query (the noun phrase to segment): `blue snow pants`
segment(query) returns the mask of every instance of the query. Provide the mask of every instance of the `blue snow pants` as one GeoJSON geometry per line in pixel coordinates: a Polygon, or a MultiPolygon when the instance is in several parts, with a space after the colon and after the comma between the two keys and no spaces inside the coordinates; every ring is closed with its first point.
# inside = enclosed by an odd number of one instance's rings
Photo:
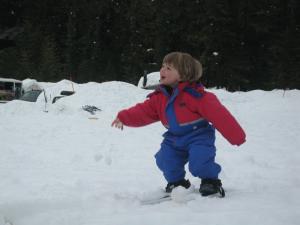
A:
{"type": "Polygon", "coordinates": [[[217,179],[222,167],[215,162],[216,149],[214,144],[215,140],[215,128],[211,126],[208,122],[201,126],[183,135],[176,135],[168,131],[163,135],[164,139],[159,150],[155,155],[157,167],[162,171],[167,182],[175,182],[184,179],[185,175],[185,164],[188,163],[191,174],[196,177],[203,178],[217,179]]]}

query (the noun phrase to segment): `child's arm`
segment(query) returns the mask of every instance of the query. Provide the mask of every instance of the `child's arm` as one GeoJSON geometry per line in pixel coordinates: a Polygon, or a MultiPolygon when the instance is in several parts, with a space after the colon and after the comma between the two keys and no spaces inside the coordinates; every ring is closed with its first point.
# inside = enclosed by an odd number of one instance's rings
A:
{"type": "Polygon", "coordinates": [[[243,144],[246,140],[246,136],[244,131],[241,127],[237,121],[225,107],[224,107],[213,93],[206,92],[202,99],[200,100],[201,102],[199,110],[203,117],[205,117],[208,121],[212,123],[215,128],[233,145],[239,145],[243,144]]]}
{"type": "Polygon", "coordinates": [[[159,117],[157,113],[155,100],[155,96],[154,96],[149,99],[148,99],[142,103],[140,103],[128,109],[123,110],[118,113],[117,118],[113,121],[112,126],[122,129],[123,129],[123,125],[134,127],[139,127],[144,126],[150,124],[159,120],[159,117]]]}

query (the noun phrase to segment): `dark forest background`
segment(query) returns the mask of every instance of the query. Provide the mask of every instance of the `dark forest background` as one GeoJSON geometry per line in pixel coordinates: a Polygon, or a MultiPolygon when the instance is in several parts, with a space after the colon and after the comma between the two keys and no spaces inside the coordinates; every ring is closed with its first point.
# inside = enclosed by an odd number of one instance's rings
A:
{"type": "Polygon", "coordinates": [[[71,79],[78,83],[93,81],[100,82],[114,80],[124,81],[136,84],[145,71],[150,72],[159,70],[163,56],[172,51],[182,51],[190,53],[201,61],[204,67],[203,83],[209,87],[214,86],[226,88],[230,90],[243,90],[262,89],[267,90],[278,88],[290,89],[295,88],[300,89],[300,0],[158,0],[58,0],[0,0],[0,77],[9,77],[19,79],[32,78],[42,81],[50,81],[54,82],[64,79],[71,79]]]}

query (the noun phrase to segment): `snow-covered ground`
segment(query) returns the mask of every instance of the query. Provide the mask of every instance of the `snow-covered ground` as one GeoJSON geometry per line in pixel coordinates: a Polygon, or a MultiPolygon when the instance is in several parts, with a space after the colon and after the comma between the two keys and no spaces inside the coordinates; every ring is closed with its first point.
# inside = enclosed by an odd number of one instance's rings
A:
{"type": "MultiPolygon", "coordinates": [[[[43,94],[36,103],[14,101],[0,105],[0,147],[1,151],[0,166],[0,225],[94,225],[197,225],[201,224],[210,225],[214,224],[227,225],[286,225],[299,224],[300,214],[300,104],[300,90],[285,91],[277,90],[267,92],[259,90],[244,92],[229,93],[223,90],[212,90],[237,118],[247,133],[247,142],[239,147],[233,147],[217,133],[217,161],[224,167],[220,177],[227,192],[225,198],[207,198],[196,195],[193,200],[182,203],[171,201],[153,205],[141,205],[139,200],[143,195],[164,187],[166,184],[160,172],[156,167],[153,156],[159,148],[164,128],[158,123],[142,128],[126,128],[122,131],[110,127],[111,123],[118,111],[123,108],[144,100],[149,91],[144,90],[130,84],[119,82],[74,84],[75,94],[58,100],[55,104],[45,103],[43,94]],[[85,105],[94,105],[102,110],[93,115],[81,109],[85,105]]],[[[64,80],[55,84],[39,83],[45,89],[48,100],[52,99],[60,90],[73,90],[70,81],[64,80]]],[[[188,178],[197,188],[201,181],[188,174],[188,178]]]]}

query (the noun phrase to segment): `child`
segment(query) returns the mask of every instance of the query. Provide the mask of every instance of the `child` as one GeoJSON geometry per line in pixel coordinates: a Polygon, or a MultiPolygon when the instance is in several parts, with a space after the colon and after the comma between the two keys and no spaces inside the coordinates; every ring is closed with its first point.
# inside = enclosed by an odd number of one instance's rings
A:
{"type": "Polygon", "coordinates": [[[215,143],[215,128],[233,145],[242,145],[245,141],[245,134],[243,130],[235,119],[226,108],[222,105],[214,94],[205,90],[199,81],[202,75],[202,64],[187,53],[173,52],[168,54],[164,57],[162,66],[160,70],[160,85],[157,90],[150,94],[148,99],[128,109],[123,110],[119,112],[115,120],[112,122],[112,126],[123,129],[123,125],[134,127],[144,126],[160,120],[167,130],[163,135],[164,139],[158,152],[155,156],[158,168],[162,171],[164,176],[168,183],[166,187],[166,192],[171,193],[174,188],[181,186],[187,189],[191,186],[190,181],[185,179],[185,164],[189,161],[189,170],[193,176],[198,177],[202,179],[199,191],[203,196],[220,193],[223,198],[225,195],[221,181],[218,177],[222,167],[214,161],[216,152],[215,143]]]}

